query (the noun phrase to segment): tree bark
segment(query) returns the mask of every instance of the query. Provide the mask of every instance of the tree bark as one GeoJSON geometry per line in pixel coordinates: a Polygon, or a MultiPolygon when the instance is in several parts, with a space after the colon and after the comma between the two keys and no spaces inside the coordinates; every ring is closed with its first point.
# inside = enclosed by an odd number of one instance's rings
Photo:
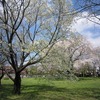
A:
{"type": "Polygon", "coordinates": [[[21,91],[21,79],[20,74],[21,73],[17,72],[15,74],[14,87],[14,94],[16,94],[20,95],[21,91]]]}
{"type": "Polygon", "coordinates": [[[2,75],[0,77],[0,87],[1,85],[1,81],[4,75],[3,71],[2,70],[2,75]]]}
{"type": "Polygon", "coordinates": [[[0,88],[1,86],[1,78],[0,80],[0,88]]]}

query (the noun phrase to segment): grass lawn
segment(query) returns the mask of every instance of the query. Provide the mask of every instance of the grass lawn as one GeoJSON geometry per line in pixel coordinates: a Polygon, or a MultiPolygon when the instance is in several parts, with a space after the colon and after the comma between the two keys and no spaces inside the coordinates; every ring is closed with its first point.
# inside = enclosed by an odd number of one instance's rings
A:
{"type": "Polygon", "coordinates": [[[27,78],[23,78],[22,81],[22,89],[21,87],[22,94],[20,96],[16,95],[13,95],[12,92],[12,85],[13,87],[11,80],[2,80],[2,87],[0,89],[0,100],[100,100],[100,78],[85,78],[82,80],[76,81],[60,80],[54,80],[56,81],[51,80],[41,79],[27,78]]]}

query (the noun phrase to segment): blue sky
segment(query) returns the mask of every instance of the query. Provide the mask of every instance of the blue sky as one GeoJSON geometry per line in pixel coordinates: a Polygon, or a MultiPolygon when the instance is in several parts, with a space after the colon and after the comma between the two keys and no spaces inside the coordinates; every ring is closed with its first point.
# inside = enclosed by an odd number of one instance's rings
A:
{"type": "MultiPolygon", "coordinates": [[[[87,38],[91,44],[95,47],[100,46],[100,25],[94,23],[90,21],[85,18],[80,18],[79,20],[79,17],[76,17],[75,20],[72,25],[73,30],[75,30],[87,38]]],[[[98,21],[95,17],[94,20],[94,21],[98,21]]],[[[89,13],[87,12],[83,12],[83,14],[85,13],[89,13]]],[[[100,16],[99,17],[100,19],[100,16]]]]}
{"type": "MultiPolygon", "coordinates": [[[[96,46],[94,47],[99,46],[100,46],[100,25],[94,23],[84,18],[77,19],[80,17],[76,17],[75,20],[75,22],[73,22],[72,26],[74,30],[75,30],[86,37],[91,43],[92,44],[94,45],[92,46],[96,46]]],[[[77,1],[79,1],[81,5],[85,3],[81,2],[84,0],[73,0],[74,3],[73,4],[75,8],[79,8],[77,1]]],[[[82,14],[86,16],[87,15],[91,12],[87,10],[83,11],[82,10],[82,14]]],[[[88,18],[91,19],[99,23],[100,23],[100,20],[98,20],[95,18],[88,18]]],[[[93,0],[91,1],[98,2],[100,3],[100,0],[93,0]]],[[[100,6],[97,6],[97,8],[95,6],[95,9],[99,8],[97,9],[100,9],[100,6]]],[[[99,19],[100,17],[100,15],[98,14],[99,19]]],[[[89,0],[85,0],[87,1],[89,0]]],[[[1,6],[0,8],[1,10],[1,6]]]]}
{"type": "MultiPolygon", "coordinates": [[[[98,19],[95,17],[88,17],[89,19],[98,23],[99,23],[99,24],[94,23],[90,21],[85,18],[80,17],[76,17],[75,20],[72,25],[73,29],[74,30],[75,30],[87,38],[91,44],[95,47],[100,46],[100,22],[99,18],[100,20],[100,5],[98,6],[96,6],[92,8],[92,12],[94,8],[94,11],[99,9],[99,13],[97,12],[98,13],[97,16],[99,19],[98,19]]],[[[78,6],[79,4],[76,2],[79,1],[80,5],[85,5],[84,4],[83,2],[84,0],[73,0],[73,4],[76,6],[74,6],[76,9],[81,7],[78,6]]],[[[82,16],[86,17],[87,16],[91,13],[89,9],[85,10],[79,13],[83,15],[82,16]]],[[[100,0],[92,0],[92,1],[100,4],[100,0]]],[[[87,1],[89,0],[86,0],[87,1]]]]}

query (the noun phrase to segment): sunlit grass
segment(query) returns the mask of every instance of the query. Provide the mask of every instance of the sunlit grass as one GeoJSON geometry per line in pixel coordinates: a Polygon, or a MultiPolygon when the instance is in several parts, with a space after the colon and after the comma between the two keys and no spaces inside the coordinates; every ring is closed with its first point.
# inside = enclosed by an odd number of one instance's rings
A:
{"type": "Polygon", "coordinates": [[[19,97],[18,95],[14,95],[12,94],[12,90],[13,86],[11,80],[3,80],[2,83],[2,87],[0,89],[0,100],[100,100],[100,78],[87,78],[77,81],[60,80],[53,80],[39,79],[29,78],[25,78],[23,79],[22,80],[22,87],[21,89],[22,93],[19,97]]]}

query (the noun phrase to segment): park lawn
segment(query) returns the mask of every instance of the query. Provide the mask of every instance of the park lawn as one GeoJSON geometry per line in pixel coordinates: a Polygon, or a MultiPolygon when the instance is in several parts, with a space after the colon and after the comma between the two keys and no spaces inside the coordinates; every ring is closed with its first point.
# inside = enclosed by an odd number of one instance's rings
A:
{"type": "Polygon", "coordinates": [[[13,86],[11,80],[2,80],[2,87],[0,89],[0,100],[100,100],[100,78],[85,78],[78,81],[59,80],[51,80],[41,79],[37,78],[39,79],[31,78],[23,78],[22,81],[22,89],[21,87],[22,94],[20,96],[16,95],[14,95],[12,94],[12,90],[13,86]]]}

